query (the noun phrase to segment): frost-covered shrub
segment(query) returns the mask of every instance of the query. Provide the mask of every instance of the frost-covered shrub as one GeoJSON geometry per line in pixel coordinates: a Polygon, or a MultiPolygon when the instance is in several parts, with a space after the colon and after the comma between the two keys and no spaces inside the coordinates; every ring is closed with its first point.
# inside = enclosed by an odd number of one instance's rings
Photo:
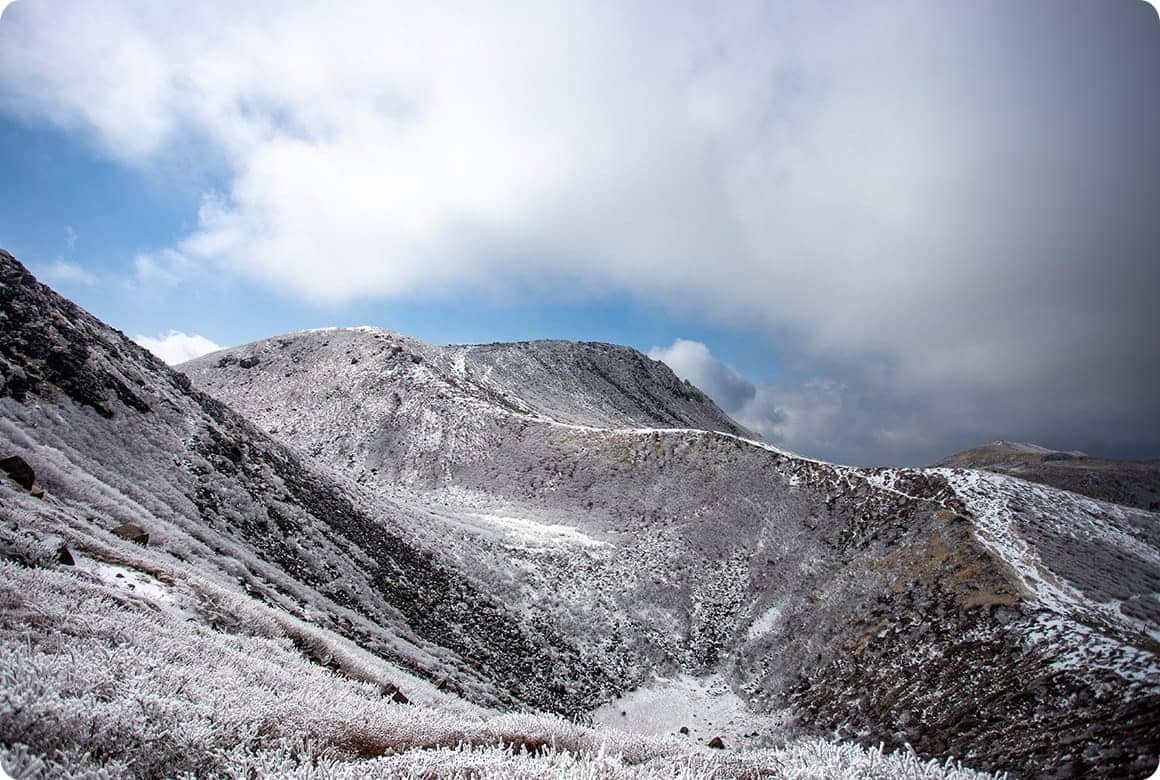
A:
{"type": "Polygon", "coordinates": [[[77,755],[75,750],[62,749],[55,752],[52,759],[37,755],[25,745],[19,743],[9,746],[0,746],[0,765],[9,776],[23,780],[47,780],[51,778],[67,777],[73,780],[112,780],[125,774],[126,767],[118,765],[110,765],[103,768],[94,768],[89,765],[90,757],[86,755],[77,755]]]}
{"type": "Polygon", "coordinates": [[[29,567],[43,567],[56,564],[58,560],[58,550],[38,536],[19,527],[15,521],[10,525],[0,526],[0,559],[8,559],[29,567]]]}
{"type": "Polygon", "coordinates": [[[148,599],[67,567],[31,568],[0,560],[0,760],[15,777],[160,777],[183,776],[341,778],[535,778],[714,778],[756,776],[795,778],[850,776],[874,778],[975,778],[975,774],[899,755],[822,742],[794,743],[782,749],[721,754],[676,741],[582,726],[554,716],[490,713],[433,701],[424,705],[399,705],[380,695],[378,685],[338,674],[311,661],[302,650],[303,641],[361,671],[369,681],[385,673],[335,636],[207,582],[176,583],[188,596],[209,601],[190,613],[177,604],[148,599]],[[234,618],[214,628],[203,620],[225,609],[234,618]]]}

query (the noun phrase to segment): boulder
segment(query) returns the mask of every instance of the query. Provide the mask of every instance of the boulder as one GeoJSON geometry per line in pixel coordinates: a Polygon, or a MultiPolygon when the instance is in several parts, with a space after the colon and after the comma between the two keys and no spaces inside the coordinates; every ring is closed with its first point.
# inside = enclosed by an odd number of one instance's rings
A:
{"type": "Polygon", "coordinates": [[[75,566],[75,560],[71,552],[67,546],[61,543],[57,553],[59,564],[70,566],[75,566]]]}
{"type": "Polygon", "coordinates": [[[112,533],[124,539],[143,545],[147,545],[150,537],[148,532],[136,524],[126,522],[112,529],[112,533]]]}
{"type": "Polygon", "coordinates": [[[0,459],[0,469],[7,473],[9,477],[34,496],[40,498],[44,496],[44,490],[35,482],[35,471],[23,458],[14,455],[0,459]]]}
{"type": "Polygon", "coordinates": [[[691,732],[688,726],[681,726],[678,732],[682,735],[687,735],[691,732]]]}
{"type": "Polygon", "coordinates": [[[715,735],[708,743],[708,747],[716,749],[725,749],[726,746],[721,737],[715,735]]]}

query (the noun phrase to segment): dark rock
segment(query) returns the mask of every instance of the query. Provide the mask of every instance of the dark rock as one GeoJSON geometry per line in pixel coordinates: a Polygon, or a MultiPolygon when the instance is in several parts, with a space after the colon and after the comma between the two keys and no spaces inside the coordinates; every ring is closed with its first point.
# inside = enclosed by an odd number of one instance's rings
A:
{"type": "Polygon", "coordinates": [[[74,566],[75,562],[74,558],[69,549],[66,545],[62,544],[58,550],[58,562],[63,565],[74,566]]]}
{"type": "Polygon", "coordinates": [[[685,726],[681,726],[679,730],[679,733],[683,735],[688,735],[690,732],[689,727],[685,726]]]}
{"type": "Polygon", "coordinates": [[[380,695],[384,698],[388,698],[395,703],[404,704],[410,704],[409,698],[405,696],[397,686],[391,683],[384,683],[380,685],[380,695]]]}
{"type": "Polygon", "coordinates": [[[143,545],[147,545],[150,537],[148,532],[135,523],[124,523],[112,529],[112,533],[124,539],[143,545]]]}
{"type": "Polygon", "coordinates": [[[10,477],[19,484],[26,490],[32,491],[36,485],[35,480],[35,473],[33,469],[23,458],[14,455],[0,459],[0,468],[10,477]]]}
{"type": "Polygon", "coordinates": [[[708,747],[716,749],[725,749],[726,746],[721,737],[717,736],[708,741],[708,747]]]}

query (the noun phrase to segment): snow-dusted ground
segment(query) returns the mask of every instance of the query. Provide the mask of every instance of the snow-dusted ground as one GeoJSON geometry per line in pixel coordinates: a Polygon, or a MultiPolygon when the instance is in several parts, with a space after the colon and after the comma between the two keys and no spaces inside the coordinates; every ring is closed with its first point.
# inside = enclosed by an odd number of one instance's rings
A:
{"type": "Polygon", "coordinates": [[[1154,561],[1142,550],[1160,547],[1141,515],[1087,507],[1063,526],[1049,521],[1061,505],[1054,492],[1020,494],[992,524],[978,496],[940,472],[850,469],[796,457],[750,439],[697,391],[630,349],[556,342],[445,349],[377,330],[326,330],[281,337],[205,358],[197,377],[266,432],[195,390],[139,348],[1,265],[7,330],[0,334],[0,370],[28,385],[23,396],[0,397],[0,444],[33,462],[48,496],[41,502],[7,481],[0,489],[0,637],[5,649],[4,760],[108,767],[128,774],[417,775],[640,777],[831,776],[938,777],[957,773],[905,753],[887,756],[846,743],[798,741],[802,732],[902,747],[991,767],[1140,765],[1150,702],[1156,702],[1155,655],[1097,657],[1100,647],[1147,649],[1154,561]],[[1036,634],[1045,614],[1074,627],[1067,651],[1036,634]],[[146,549],[118,539],[108,529],[130,520],[152,534],[146,549]],[[586,727],[542,712],[590,713],[631,730],[586,727]],[[657,713],[688,715],[688,737],[639,733],[670,726],[657,713]],[[383,684],[398,685],[415,704],[397,705],[379,694],[383,684]],[[1046,583],[1081,606],[1055,609],[1046,583]],[[80,565],[59,564],[55,548],[64,542],[80,565]],[[703,747],[710,735],[728,739],[724,754],[703,747]]]}
{"type": "Polygon", "coordinates": [[[720,737],[728,747],[736,749],[754,748],[784,742],[788,735],[783,716],[762,714],[751,710],[743,699],[734,692],[723,675],[716,674],[703,677],[681,675],[675,678],[651,680],[648,684],[606,704],[593,713],[595,723],[608,727],[649,736],[676,736],[704,746],[715,737],[720,737]]]}
{"type": "Polygon", "coordinates": [[[942,469],[943,474],[975,515],[977,539],[1013,569],[1025,594],[1038,608],[1031,618],[1028,641],[1046,648],[1056,669],[1085,670],[1104,669],[1140,686],[1154,687],[1158,679],[1156,655],[1129,637],[1144,635],[1160,643],[1160,580],[1146,573],[1160,571],[1160,549],[1154,546],[1158,528],[1146,513],[1000,475],[970,470],[942,469]],[[1050,501],[1051,512],[1029,514],[1026,509],[1050,501]],[[1147,569],[1123,565],[1132,560],[1142,561],[1147,569]],[[1049,561],[1044,551],[1053,551],[1049,561]]]}
{"type": "Polygon", "coordinates": [[[52,547],[37,551],[30,541],[22,564],[0,559],[0,765],[15,778],[199,776],[337,778],[542,778],[719,778],[757,771],[781,777],[847,776],[965,780],[984,776],[951,766],[814,740],[797,740],[773,750],[724,757],[682,741],[627,734],[621,729],[580,727],[555,717],[508,715],[475,708],[350,645],[342,639],[187,571],[162,579],[138,567],[152,568],[152,561],[126,550],[116,565],[87,557],[75,566],[55,565],[52,547]],[[386,681],[405,690],[413,703],[400,705],[379,692],[386,681]],[[303,647],[339,660],[339,674],[313,661],[303,647]]]}

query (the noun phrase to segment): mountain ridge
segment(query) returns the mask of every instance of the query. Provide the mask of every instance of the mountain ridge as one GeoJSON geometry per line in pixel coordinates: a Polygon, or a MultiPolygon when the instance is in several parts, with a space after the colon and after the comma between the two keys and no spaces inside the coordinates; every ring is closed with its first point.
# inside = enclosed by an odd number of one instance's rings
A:
{"type": "Polygon", "coordinates": [[[979,469],[1051,486],[1097,499],[1139,508],[1154,512],[1160,511],[1160,460],[1137,460],[1098,458],[1077,450],[1061,451],[1030,444],[997,440],[944,457],[932,465],[946,467],[979,469]]]}
{"type": "MultiPolygon", "coordinates": [[[[293,622],[293,636],[264,628],[316,665],[412,687],[430,707],[552,710],[619,726],[594,735],[638,731],[637,755],[674,755],[648,721],[618,721],[634,691],[679,696],[688,677],[711,682],[721,715],[706,725],[690,710],[691,738],[725,737],[733,761],[753,760],[801,735],[832,735],[866,745],[909,746],[926,759],[959,758],[980,769],[1040,776],[1085,772],[1124,777],[1148,767],[1160,728],[1157,647],[1160,541],[1152,515],[1000,476],[960,470],[857,469],[800,458],[727,432],[646,426],[671,419],[716,420],[714,410],[651,364],[596,350],[607,363],[589,380],[525,387],[545,363],[522,350],[456,351],[368,333],[275,337],[259,349],[236,348],[205,359],[191,382],[37,282],[12,257],[0,254],[0,410],[0,442],[33,464],[47,493],[43,501],[6,482],[0,488],[0,557],[23,574],[65,584],[71,574],[53,552],[61,540],[89,567],[132,564],[140,576],[157,571],[177,584],[138,581],[201,613],[206,607],[189,577],[245,606],[239,613],[293,622]],[[144,550],[110,533],[123,520],[145,525],[153,538],[144,550]],[[625,374],[658,382],[618,397],[625,374]],[[338,636],[357,647],[359,665],[331,649],[338,636]],[[559,423],[548,410],[598,424],[559,423]]],[[[303,728],[348,759],[383,756],[387,742],[360,715],[338,724],[306,718],[303,728]]],[[[39,608],[32,595],[6,589],[0,602],[0,639],[17,659],[29,639],[51,657],[53,634],[21,634],[21,617],[39,608]]],[[[473,725],[450,729],[463,740],[498,740],[473,725]]],[[[214,621],[245,631],[217,608],[214,621]]],[[[561,728],[520,735],[523,745],[561,728]]],[[[569,357],[549,348],[549,367],[569,357]]],[[[0,742],[38,732],[0,732],[0,742]]],[[[285,713],[270,710],[277,736],[285,713]]],[[[190,706],[168,690],[169,707],[190,706]]]]}

